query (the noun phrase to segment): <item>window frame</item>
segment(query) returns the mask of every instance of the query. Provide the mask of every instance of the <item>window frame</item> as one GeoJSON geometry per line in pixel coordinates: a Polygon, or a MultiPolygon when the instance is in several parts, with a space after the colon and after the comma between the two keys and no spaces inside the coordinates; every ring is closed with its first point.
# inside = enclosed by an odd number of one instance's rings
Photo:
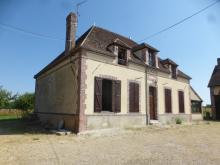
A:
{"type": "Polygon", "coordinates": [[[173,112],[172,107],[173,109],[172,100],[172,89],[170,88],[164,88],[164,103],[165,107],[164,107],[166,115],[167,114],[172,114],[172,110],[173,112]],[[167,104],[166,91],[167,90],[171,91],[170,92],[170,109],[171,110],[167,111],[167,107],[168,105],[167,104]]]}

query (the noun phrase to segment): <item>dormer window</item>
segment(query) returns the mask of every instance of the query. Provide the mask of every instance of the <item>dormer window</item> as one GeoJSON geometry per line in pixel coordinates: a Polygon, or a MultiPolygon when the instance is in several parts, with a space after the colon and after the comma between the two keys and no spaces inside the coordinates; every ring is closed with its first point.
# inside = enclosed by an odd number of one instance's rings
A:
{"type": "Polygon", "coordinates": [[[149,66],[151,66],[155,67],[156,66],[156,62],[155,55],[151,52],[149,52],[149,59],[148,57],[149,63],[148,62],[149,66]]]}
{"type": "Polygon", "coordinates": [[[171,72],[172,78],[176,79],[177,77],[177,67],[173,65],[171,65],[171,72]]]}
{"type": "Polygon", "coordinates": [[[123,65],[127,65],[127,50],[125,48],[119,47],[118,48],[118,64],[123,65]]]}

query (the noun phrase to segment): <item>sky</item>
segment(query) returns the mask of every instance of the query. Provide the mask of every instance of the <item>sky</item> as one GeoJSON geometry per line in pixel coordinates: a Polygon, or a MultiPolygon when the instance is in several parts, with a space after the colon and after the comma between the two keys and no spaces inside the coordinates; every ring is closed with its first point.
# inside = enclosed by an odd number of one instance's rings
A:
{"type": "MultiPolygon", "coordinates": [[[[14,93],[34,92],[35,86],[35,81],[33,76],[63,51],[65,46],[65,39],[66,17],[70,11],[76,12],[76,4],[83,0],[4,0],[0,0],[0,85],[14,93]],[[24,30],[35,34],[28,34],[19,30],[15,30],[15,28],[24,30]],[[38,37],[36,33],[46,37],[38,37]]],[[[99,26],[131,38],[137,42],[156,32],[173,24],[207,6],[216,0],[135,0],[89,0],[79,7],[80,14],[77,32],[77,36],[81,35],[89,28],[93,25],[99,26]]],[[[181,24],[161,34],[144,41],[160,50],[159,56],[162,58],[169,58],[173,60],[178,64],[180,69],[192,77],[191,84],[204,101],[204,104],[210,104],[210,95],[207,86],[214,67],[217,63],[217,59],[220,55],[220,2],[218,4],[181,24]]]]}

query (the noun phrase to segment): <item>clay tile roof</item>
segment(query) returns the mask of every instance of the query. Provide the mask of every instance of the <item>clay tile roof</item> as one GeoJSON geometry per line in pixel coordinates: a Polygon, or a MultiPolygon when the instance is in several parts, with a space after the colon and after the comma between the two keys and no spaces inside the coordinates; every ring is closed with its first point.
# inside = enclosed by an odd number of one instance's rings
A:
{"type": "Polygon", "coordinates": [[[216,65],[214,69],[211,77],[209,82],[208,87],[219,86],[220,84],[220,65],[216,65]]]}
{"type": "Polygon", "coordinates": [[[82,45],[83,46],[106,51],[106,48],[111,44],[116,42],[117,43],[123,44],[131,48],[137,45],[137,43],[128,38],[115,33],[109,31],[99,27],[93,26],[91,31],[82,45]]]}
{"type": "MultiPolygon", "coordinates": [[[[106,54],[106,55],[115,56],[114,54],[107,49],[109,45],[114,44],[118,44],[132,50],[137,49],[135,50],[140,49],[146,47],[157,52],[159,52],[157,49],[145,43],[139,44],[132,40],[119,34],[110,31],[96,26],[93,26],[87,30],[81,37],[77,39],[75,49],[82,47],[82,48],[86,48],[90,50],[106,54]]],[[[67,57],[64,52],[54,60],[43,69],[37,74],[34,77],[36,78],[46,71],[54,66],[60,62],[67,57]]],[[[131,53],[131,57],[130,61],[142,65],[146,65],[142,60],[131,53]]],[[[164,71],[162,72],[170,73],[169,69],[163,66],[163,60],[159,59],[159,70],[164,71]]],[[[180,70],[178,75],[187,79],[191,79],[191,78],[182,72],[180,70]]],[[[168,60],[173,64],[177,65],[176,63],[169,59],[164,60],[168,60]]]]}

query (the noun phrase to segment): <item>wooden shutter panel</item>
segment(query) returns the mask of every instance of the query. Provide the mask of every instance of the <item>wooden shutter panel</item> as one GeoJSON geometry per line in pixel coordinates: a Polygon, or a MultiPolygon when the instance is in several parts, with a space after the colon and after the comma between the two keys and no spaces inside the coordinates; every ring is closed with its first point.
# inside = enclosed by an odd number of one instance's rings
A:
{"type": "Polygon", "coordinates": [[[131,82],[130,84],[129,82],[129,112],[139,112],[139,84],[131,82]]]}
{"type": "Polygon", "coordinates": [[[178,93],[179,101],[179,111],[180,113],[184,113],[185,111],[184,98],[184,92],[183,91],[179,91],[178,93]]]}
{"type": "Polygon", "coordinates": [[[102,110],[102,78],[95,77],[95,84],[94,99],[94,112],[101,112],[102,110]]]}
{"type": "Polygon", "coordinates": [[[171,95],[171,90],[169,89],[165,89],[165,112],[167,113],[171,113],[172,112],[172,108],[171,95]]]}
{"type": "Polygon", "coordinates": [[[139,112],[139,84],[135,83],[135,91],[134,89],[135,92],[134,97],[135,95],[134,102],[134,110],[135,112],[139,112]]]}
{"type": "Polygon", "coordinates": [[[114,99],[115,104],[114,108],[115,106],[115,111],[116,113],[121,112],[121,81],[117,80],[115,81],[114,82],[115,86],[116,87],[112,88],[116,90],[113,92],[115,95],[113,101],[114,99]]]}

